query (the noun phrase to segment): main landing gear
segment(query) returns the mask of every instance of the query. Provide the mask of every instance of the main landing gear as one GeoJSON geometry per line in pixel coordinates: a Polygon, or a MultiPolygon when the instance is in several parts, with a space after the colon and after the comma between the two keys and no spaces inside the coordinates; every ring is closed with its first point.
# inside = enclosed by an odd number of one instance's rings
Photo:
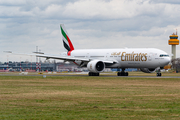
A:
{"type": "MultiPolygon", "coordinates": [[[[122,68],[122,71],[117,73],[117,76],[128,76],[128,72],[125,72],[125,68],[122,68]]],[[[119,68],[118,71],[120,71],[119,68]]]]}
{"type": "Polygon", "coordinates": [[[88,75],[91,76],[99,76],[99,73],[97,73],[89,72],[88,75]]]}

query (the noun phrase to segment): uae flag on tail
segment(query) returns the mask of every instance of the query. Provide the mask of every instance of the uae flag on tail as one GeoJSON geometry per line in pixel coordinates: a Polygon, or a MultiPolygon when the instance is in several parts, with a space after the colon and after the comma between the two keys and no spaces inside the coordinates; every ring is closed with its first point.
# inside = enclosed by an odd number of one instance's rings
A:
{"type": "Polygon", "coordinates": [[[75,49],[74,48],[70,39],[69,38],[69,37],[64,25],[62,23],[60,26],[61,30],[63,43],[64,47],[67,51],[71,51],[75,49]]]}

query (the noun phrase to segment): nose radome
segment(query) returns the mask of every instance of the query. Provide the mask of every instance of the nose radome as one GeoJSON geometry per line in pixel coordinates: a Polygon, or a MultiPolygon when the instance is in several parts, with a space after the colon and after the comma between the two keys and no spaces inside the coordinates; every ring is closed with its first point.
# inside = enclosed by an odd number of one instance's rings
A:
{"type": "Polygon", "coordinates": [[[165,64],[169,64],[171,60],[171,58],[169,57],[167,57],[165,62],[167,63],[165,64]]]}
{"type": "Polygon", "coordinates": [[[171,60],[171,58],[169,56],[168,59],[169,63],[171,60]]]}
{"type": "Polygon", "coordinates": [[[163,67],[169,64],[171,59],[169,58],[171,57],[167,57],[161,61],[160,64],[162,67],[163,67]]]}

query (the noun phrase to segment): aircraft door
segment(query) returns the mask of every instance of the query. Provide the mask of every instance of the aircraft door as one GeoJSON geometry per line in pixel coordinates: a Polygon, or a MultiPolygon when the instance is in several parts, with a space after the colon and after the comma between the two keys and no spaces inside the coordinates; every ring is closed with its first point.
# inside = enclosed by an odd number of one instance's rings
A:
{"type": "Polygon", "coordinates": [[[109,56],[109,53],[106,53],[105,59],[108,60],[109,56]]]}
{"type": "Polygon", "coordinates": [[[148,57],[148,61],[151,61],[152,59],[152,55],[154,54],[150,53],[149,53],[148,57]]]}
{"type": "Polygon", "coordinates": [[[89,58],[89,53],[87,53],[86,56],[86,58],[89,58]]]}

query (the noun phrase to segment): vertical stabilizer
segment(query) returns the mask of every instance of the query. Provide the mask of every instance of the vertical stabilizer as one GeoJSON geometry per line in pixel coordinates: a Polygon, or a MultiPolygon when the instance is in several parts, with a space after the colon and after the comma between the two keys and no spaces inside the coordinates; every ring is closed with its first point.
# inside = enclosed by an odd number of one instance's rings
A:
{"type": "Polygon", "coordinates": [[[65,28],[64,24],[60,24],[60,27],[62,35],[62,39],[64,47],[68,52],[74,50],[73,44],[72,43],[70,39],[69,40],[69,36],[65,28]]]}

